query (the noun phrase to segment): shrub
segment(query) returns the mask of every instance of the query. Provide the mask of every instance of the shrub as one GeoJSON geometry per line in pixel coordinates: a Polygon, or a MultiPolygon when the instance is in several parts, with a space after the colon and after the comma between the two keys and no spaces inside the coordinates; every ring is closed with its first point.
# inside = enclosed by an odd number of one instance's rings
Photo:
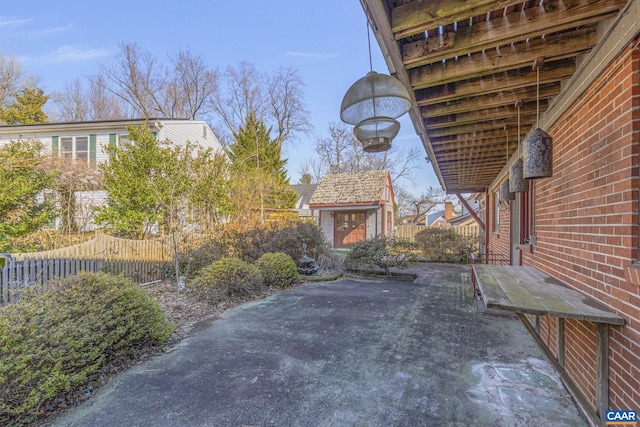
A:
{"type": "Polygon", "coordinates": [[[302,243],[306,243],[308,255],[316,258],[323,254],[328,253],[328,245],[320,227],[314,223],[309,221],[285,219],[249,227],[238,224],[232,224],[227,226],[218,234],[217,239],[220,244],[227,249],[225,253],[252,263],[266,253],[275,252],[281,252],[285,253],[295,260],[299,259],[302,255],[302,243]]]}
{"type": "Polygon", "coordinates": [[[216,303],[225,298],[252,296],[258,295],[262,290],[263,281],[259,268],[253,265],[236,258],[225,257],[211,264],[207,267],[201,270],[200,274],[190,282],[189,287],[199,298],[206,300],[212,303],[216,303]]]}
{"type": "Polygon", "coordinates": [[[469,262],[469,256],[471,252],[476,253],[478,246],[478,237],[470,236],[463,236],[450,229],[431,228],[429,227],[415,234],[415,240],[418,244],[423,255],[428,259],[434,261],[461,263],[469,262]]]}
{"type": "Polygon", "coordinates": [[[42,410],[62,396],[66,396],[97,377],[102,369],[111,364],[134,359],[151,348],[161,345],[171,334],[172,330],[159,306],[138,286],[121,276],[110,276],[104,273],[83,273],[52,284],[51,288],[39,294],[35,293],[27,294],[17,303],[0,308],[0,424],[26,416],[38,408],[42,410]]]}
{"type": "MultiPolygon", "coordinates": [[[[206,241],[194,249],[185,249],[181,251],[179,258],[181,273],[185,275],[190,279],[195,278],[203,268],[207,267],[212,263],[221,259],[227,256],[228,251],[220,242],[215,239],[211,239],[206,241]]],[[[174,269],[170,267],[168,277],[175,276],[174,269]]]]}
{"type": "Polygon", "coordinates": [[[379,236],[373,238],[358,242],[351,246],[350,250],[345,257],[344,263],[347,268],[352,269],[373,269],[383,260],[386,254],[386,243],[385,239],[379,236]]]}
{"type": "Polygon", "coordinates": [[[290,286],[295,282],[299,280],[299,277],[296,264],[289,255],[281,252],[275,253],[265,253],[255,262],[256,266],[260,269],[264,282],[265,286],[275,286],[283,288],[290,286]]]}
{"type": "Polygon", "coordinates": [[[382,268],[388,273],[391,267],[395,267],[404,268],[415,259],[414,251],[418,248],[415,244],[403,239],[396,239],[389,236],[385,237],[377,236],[373,238],[358,242],[351,247],[350,251],[346,256],[344,262],[348,269],[372,269],[377,267],[382,268]]]}

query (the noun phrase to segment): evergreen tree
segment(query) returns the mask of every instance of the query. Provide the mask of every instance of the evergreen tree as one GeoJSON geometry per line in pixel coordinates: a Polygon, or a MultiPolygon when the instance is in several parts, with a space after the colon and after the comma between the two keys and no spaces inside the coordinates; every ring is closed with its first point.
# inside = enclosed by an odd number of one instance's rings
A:
{"type": "MultiPolygon", "coordinates": [[[[289,188],[289,181],[285,167],[287,159],[281,159],[281,146],[278,141],[270,139],[270,131],[262,120],[258,119],[254,112],[249,112],[243,126],[233,134],[234,142],[229,146],[227,151],[233,165],[232,171],[235,175],[234,183],[236,194],[234,198],[243,200],[245,207],[250,199],[252,203],[247,206],[255,212],[260,208],[290,208],[294,206],[297,199],[297,193],[289,188]]],[[[237,213],[242,217],[246,217],[250,214],[238,204],[237,213]],[[243,209],[244,213],[238,211],[243,209]]]]}
{"type": "Polygon", "coordinates": [[[0,119],[7,124],[29,124],[44,123],[48,122],[48,116],[43,112],[43,108],[50,97],[44,95],[43,89],[29,87],[25,87],[16,94],[15,101],[7,106],[4,110],[0,112],[0,119]]]}
{"type": "Polygon", "coordinates": [[[25,236],[48,224],[55,216],[55,207],[53,203],[42,197],[43,190],[51,188],[56,174],[42,169],[43,160],[41,154],[42,145],[36,141],[13,141],[0,148],[0,202],[0,252],[10,252],[16,250],[22,250],[30,248],[16,247],[16,238],[25,236]]]}

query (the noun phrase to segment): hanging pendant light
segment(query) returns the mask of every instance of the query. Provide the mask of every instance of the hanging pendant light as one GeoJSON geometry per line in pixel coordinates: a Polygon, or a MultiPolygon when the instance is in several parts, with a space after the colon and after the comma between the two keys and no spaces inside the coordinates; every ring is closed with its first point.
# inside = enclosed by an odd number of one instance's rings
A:
{"type": "Polygon", "coordinates": [[[510,192],[510,185],[509,183],[510,181],[508,177],[503,183],[500,188],[500,195],[499,197],[501,202],[508,202],[515,199],[515,194],[510,192]]]}
{"type": "Polygon", "coordinates": [[[523,177],[526,179],[532,179],[543,178],[552,176],[552,138],[544,131],[539,126],[539,73],[541,64],[541,60],[536,60],[534,65],[537,70],[537,121],[536,128],[529,133],[523,141],[523,177]]]}
{"type": "Polygon", "coordinates": [[[363,121],[357,124],[354,128],[354,133],[356,137],[363,145],[364,152],[381,152],[391,149],[391,140],[398,134],[400,127],[400,123],[393,119],[384,117],[375,117],[363,121]]]}
{"type": "MultiPolygon", "coordinates": [[[[515,194],[510,192],[510,180],[508,177],[501,186],[500,191],[500,201],[507,202],[515,199],[515,194]]],[[[507,127],[506,132],[506,159],[507,165],[509,160],[509,133],[507,127]]]]}
{"type": "Polygon", "coordinates": [[[366,76],[358,80],[349,88],[344,97],[341,106],[340,117],[343,122],[354,125],[371,118],[381,117],[396,119],[410,110],[410,98],[408,92],[399,80],[389,75],[379,74],[371,70],[366,76]]]}
{"type": "Polygon", "coordinates": [[[389,75],[379,74],[372,70],[371,45],[369,31],[369,25],[367,21],[367,32],[369,48],[370,72],[364,77],[355,82],[347,91],[342,101],[340,112],[340,117],[343,122],[354,125],[354,133],[359,141],[363,143],[364,150],[368,152],[378,152],[388,150],[391,146],[391,140],[397,135],[400,126],[396,119],[408,112],[411,106],[411,100],[409,94],[403,84],[396,78],[389,75]]]}
{"type": "Polygon", "coordinates": [[[520,108],[523,102],[519,100],[516,104],[518,111],[518,132],[517,130],[518,140],[517,159],[511,167],[510,172],[510,192],[513,193],[525,192],[527,188],[526,183],[524,179],[523,172],[523,161],[520,157],[520,108]]]}

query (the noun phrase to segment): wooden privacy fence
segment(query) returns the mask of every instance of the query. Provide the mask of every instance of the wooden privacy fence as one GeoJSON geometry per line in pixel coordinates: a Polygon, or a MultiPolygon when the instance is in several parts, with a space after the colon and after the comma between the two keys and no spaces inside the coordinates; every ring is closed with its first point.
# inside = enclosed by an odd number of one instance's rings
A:
{"type": "MultiPolygon", "coordinates": [[[[173,256],[171,248],[171,236],[147,240],[132,240],[113,237],[98,232],[94,238],[86,242],[68,247],[48,251],[20,254],[12,254],[13,259],[7,262],[0,276],[0,304],[11,302],[12,295],[17,295],[19,289],[25,286],[44,285],[55,277],[65,277],[77,274],[80,271],[103,271],[113,274],[123,274],[139,284],[164,278],[167,267],[173,256]]],[[[192,234],[181,240],[181,247],[193,245],[204,238],[200,235],[192,234]]]]}
{"type": "MultiPolygon", "coordinates": [[[[396,237],[409,240],[409,241],[414,242],[415,240],[415,236],[419,231],[429,228],[423,225],[407,224],[402,224],[397,226],[396,225],[394,232],[396,237]]],[[[479,230],[477,226],[475,227],[452,227],[451,230],[457,234],[463,236],[473,238],[477,237],[479,234],[479,230]]]]}
{"type": "Polygon", "coordinates": [[[11,254],[17,260],[22,260],[26,258],[35,259],[45,259],[49,258],[66,259],[87,259],[98,258],[110,261],[150,261],[165,262],[171,260],[170,241],[169,237],[145,240],[133,240],[114,237],[106,235],[101,232],[97,232],[94,238],[88,241],[75,245],[63,248],[52,250],[32,253],[18,254],[11,254]]]}
{"type": "Polygon", "coordinates": [[[1,272],[0,281],[0,305],[18,301],[21,292],[27,288],[32,288],[36,286],[46,286],[49,281],[55,278],[71,276],[77,274],[81,271],[86,271],[95,272],[100,271],[104,268],[105,264],[104,260],[92,259],[62,259],[51,258],[47,259],[41,259],[7,260],[5,265],[1,272]]]}

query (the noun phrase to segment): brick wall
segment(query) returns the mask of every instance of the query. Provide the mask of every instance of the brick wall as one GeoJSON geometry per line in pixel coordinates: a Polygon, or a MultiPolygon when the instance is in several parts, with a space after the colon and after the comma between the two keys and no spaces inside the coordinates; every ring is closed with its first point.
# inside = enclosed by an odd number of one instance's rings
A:
{"type": "MultiPolygon", "coordinates": [[[[638,257],[638,163],[638,150],[640,123],[640,50],[629,46],[557,122],[549,132],[553,139],[554,175],[550,178],[535,180],[535,231],[537,242],[531,254],[523,250],[522,265],[532,265],[601,302],[626,319],[627,325],[610,327],[609,376],[609,407],[613,409],[640,409],[640,269],[634,264],[638,257]]],[[[595,403],[595,324],[568,320],[565,324],[565,364],[567,372],[589,402],[595,403]]],[[[508,219],[504,219],[498,233],[489,233],[489,247],[504,252],[509,233],[508,219]]],[[[541,327],[544,332],[555,329],[556,319],[543,317],[541,327]]],[[[549,345],[555,353],[554,343],[549,345]]]]}

